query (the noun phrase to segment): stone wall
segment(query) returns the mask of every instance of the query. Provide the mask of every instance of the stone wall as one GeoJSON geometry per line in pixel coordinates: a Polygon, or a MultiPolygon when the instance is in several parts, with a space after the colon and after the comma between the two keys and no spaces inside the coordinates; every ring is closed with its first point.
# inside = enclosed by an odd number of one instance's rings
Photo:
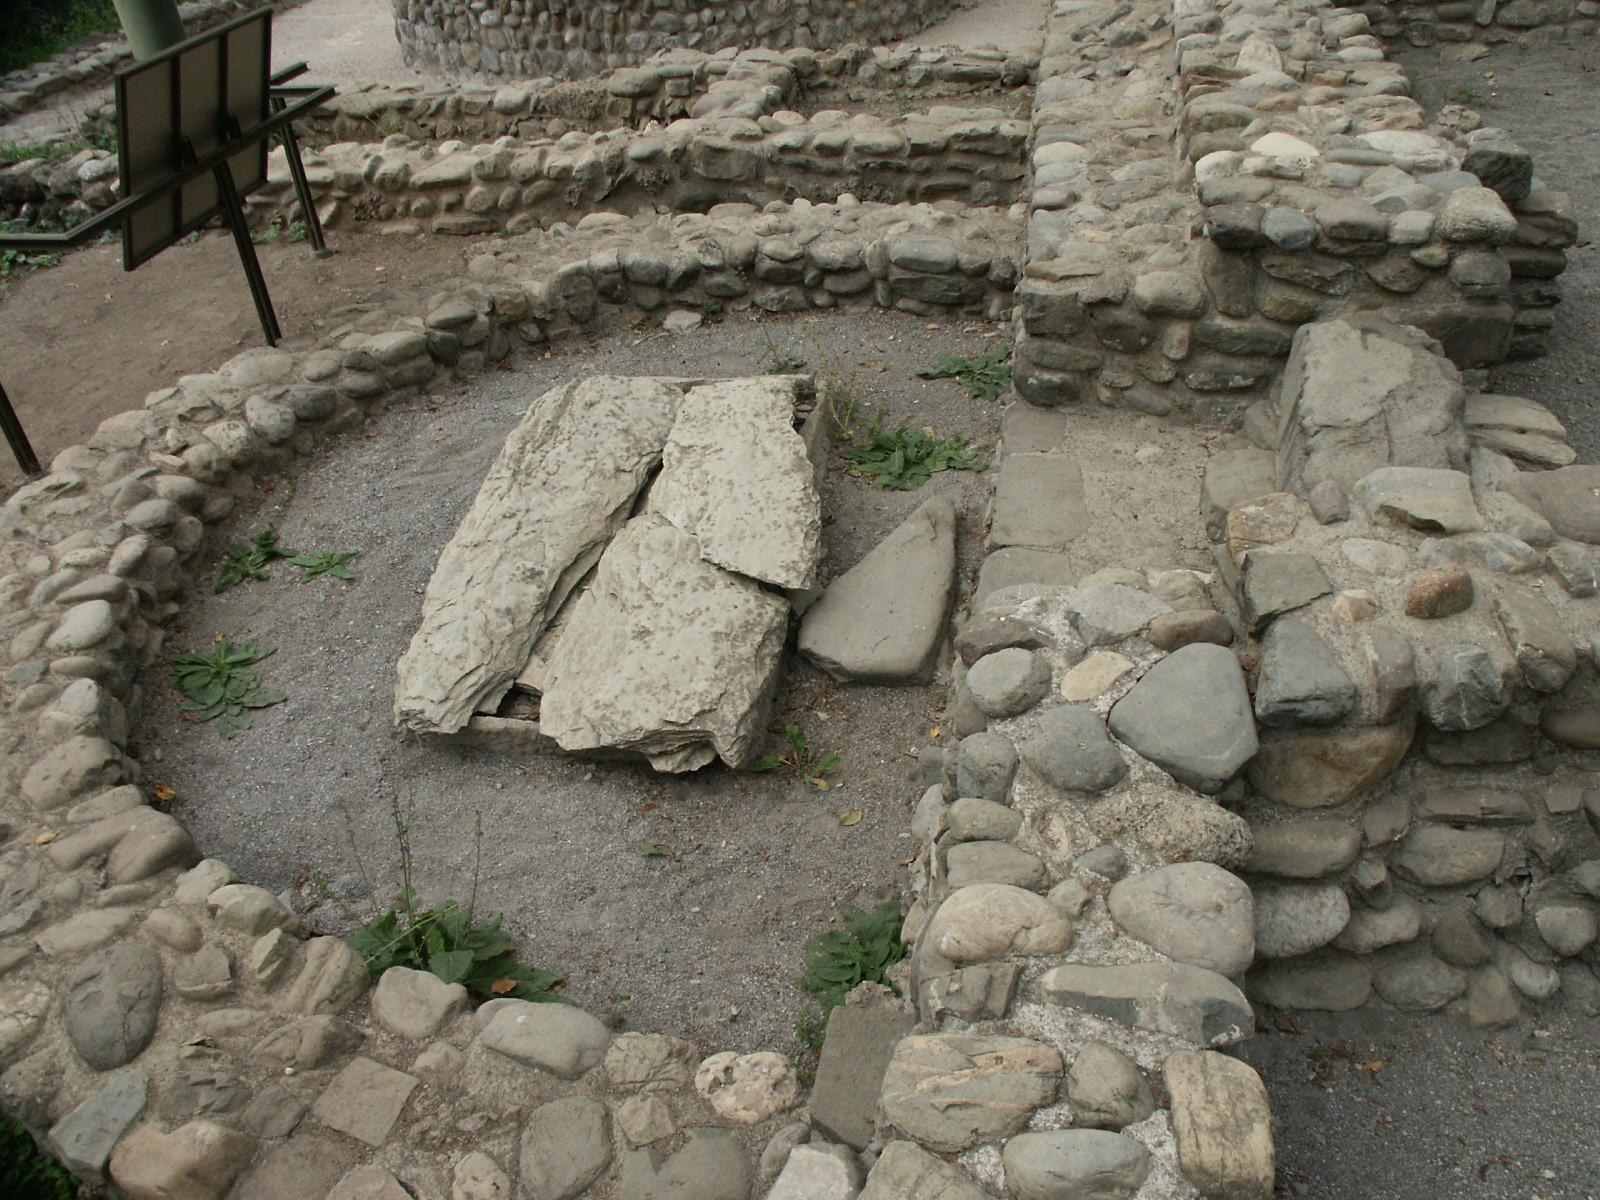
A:
{"type": "Polygon", "coordinates": [[[1594,36],[1600,28],[1600,4],[1593,0],[1477,0],[1467,3],[1449,0],[1397,0],[1393,3],[1372,3],[1352,6],[1368,17],[1375,32],[1387,39],[1400,37],[1412,45],[1495,45],[1509,43],[1537,45],[1557,40],[1594,36]]]}
{"type": "Polygon", "coordinates": [[[773,48],[842,46],[851,43],[887,44],[911,35],[938,21],[952,7],[951,0],[886,0],[870,5],[851,0],[715,0],[699,5],[673,0],[607,0],[603,3],[571,3],[566,0],[495,0],[472,4],[454,0],[391,0],[403,60],[424,72],[454,78],[476,75],[505,78],[582,77],[639,62],[663,48],[682,47],[710,52],[758,45],[773,48]]]}

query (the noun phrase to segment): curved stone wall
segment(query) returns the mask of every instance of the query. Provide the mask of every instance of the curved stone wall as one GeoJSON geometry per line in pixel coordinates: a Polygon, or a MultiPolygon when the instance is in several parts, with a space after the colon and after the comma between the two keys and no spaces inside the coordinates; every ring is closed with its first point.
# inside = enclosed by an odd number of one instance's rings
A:
{"type": "Polygon", "coordinates": [[[888,43],[913,34],[934,23],[953,7],[953,0],[882,0],[876,4],[846,0],[712,0],[697,5],[682,0],[606,0],[600,4],[558,0],[391,0],[403,59],[418,70],[455,77],[482,75],[506,78],[579,77],[640,61],[663,48],[682,47],[712,51],[735,47],[837,46],[852,42],[888,43]]]}

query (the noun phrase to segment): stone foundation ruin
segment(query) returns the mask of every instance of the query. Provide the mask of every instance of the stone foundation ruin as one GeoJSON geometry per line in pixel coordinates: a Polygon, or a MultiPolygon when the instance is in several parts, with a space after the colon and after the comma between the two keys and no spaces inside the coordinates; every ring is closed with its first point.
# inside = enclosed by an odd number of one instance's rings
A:
{"type": "MultiPolygon", "coordinates": [[[[823,52],[660,58],[606,84],[628,127],[517,139],[532,93],[473,98],[492,143],[430,145],[425,111],[380,144],[330,144],[313,167],[331,220],[517,237],[483,242],[464,279],[331,319],[309,349],[246,353],[107,421],[4,506],[8,794],[0,875],[0,1101],[75,1170],[133,1197],[247,1195],[300,1169],[310,1143],[338,1170],[296,1193],[335,1200],[364,1196],[835,1197],[1270,1197],[1274,1186],[1271,1115],[1261,1079],[1223,1049],[1251,1035],[1258,1005],[1341,1010],[1374,1003],[1501,1028],[1542,1002],[1600,1010],[1600,800],[1588,783],[1600,737],[1597,478],[1537,400],[1484,391],[1484,366],[1542,350],[1576,223],[1515,140],[1459,106],[1425,113],[1363,13],[1317,4],[1061,0],[1037,62],[984,68],[1034,85],[1026,130],[1003,111],[807,116],[790,106],[798,81],[830,77],[823,52]],[[813,580],[814,458],[793,426],[795,381],[586,380],[544,396],[509,441],[431,587],[396,692],[403,725],[532,740],[508,697],[520,679],[544,693],[538,733],[570,749],[629,748],[667,769],[748,761],[763,725],[760,697],[798,591],[825,585],[796,631],[798,649],[848,680],[949,673],[944,740],[912,817],[908,966],[834,1012],[809,1089],[780,1054],[708,1054],[668,1034],[615,1033],[581,1009],[496,999],[469,1013],[462,989],[396,968],[371,989],[360,956],[203,851],[143,790],[127,729],[207,556],[207,532],[329,434],[358,427],[393,396],[625,314],[691,323],[710,301],[736,312],[800,313],[871,304],[919,314],[1013,313],[1016,393],[1005,413],[982,564],[947,630],[949,514],[932,503],[837,579],[813,580]],[[1122,498],[1094,493],[1070,437],[1074,407],[1089,405],[1223,428],[1192,518],[1207,552],[1187,562],[1130,562],[1104,523],[1122,498]],[[639,605],[695,586],[734,597],[749,673],[737,714],[646,727],[586,672],[627,687],[644,666],[625,631],[639,605]],[[781,562],[749,554],[750,515],[725,524],[729,421],[694,415],[735,397],[772,451],[761,487],[787,482],[781,562]],[[627,470],[546,491],[534,465],[582,440],[552,434],[580,401],[587,415],[621,404],[605,460],[627,470]],[[949,653],[862,643],[838,605],[876,603],[875,619],[948,633],[949,653]],[[586,518],[551,529],[535,518],[580,497],[586,518]],[[593,664],[563,658],[574,628],[598,650],[593,664]],[[883,580],[919,580],[890,606],[883,580]]],[[[73,197],[105,179],[90,153],[60,183],[73,197]]],[[[35,164],[6,173],[16,189],[45,185],[35,164]]]]}

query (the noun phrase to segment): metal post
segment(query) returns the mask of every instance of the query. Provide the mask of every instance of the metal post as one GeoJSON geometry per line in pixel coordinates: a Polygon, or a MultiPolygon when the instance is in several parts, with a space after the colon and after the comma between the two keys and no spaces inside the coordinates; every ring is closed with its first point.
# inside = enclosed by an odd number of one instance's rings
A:
{"type": "Polygon", "coordinates": [[[43,470],[19,419],[2,385],[0,385],[0,427],[21,469],[30,477],[36,477],[43,474],[43,470]]]}
{"type": "MultiPolygon", "coordinates": [[[[237,249],[268,345],[275,346],[282,335],[250,233],[247,221],[228,161],[224,159],[216,164],[213,171],[225,215],[231,227],[237,249]]],[[[237,138],[241,135],[236,123],[229,117],[226,121],[228,138],[237,138]]],[[[193,151],[185,138],[182,143],[186,160],[193,161],[193,151]]]]}
{"type": "MultiPolygon", "coordinates": [[[[299,203],[315,256],[321,258],[327,258],[333,253],[327,246],[311,192],[292,123],[285,123],[280,132],[280,139],[283,145],[299,203]]],[[[272,102],[273,112],[281,112],[285,106],[284,98],[274,96],[272,102]]]]}
{"type": "Polygon", "coordinates": [[[135,59],[143,61],[184,40],[184,31],[175,0],[112,0],[135,59]]]}

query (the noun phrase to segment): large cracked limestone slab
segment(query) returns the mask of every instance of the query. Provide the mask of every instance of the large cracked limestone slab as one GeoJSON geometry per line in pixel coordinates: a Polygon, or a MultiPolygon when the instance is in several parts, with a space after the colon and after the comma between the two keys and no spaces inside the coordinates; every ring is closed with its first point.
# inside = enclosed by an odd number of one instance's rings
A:
{"type": "Polygon", "coordinates": [[[937,496],[927,500],[858,563],[829,584],[818,601],[806,613],[799,632],[798,650],[835,679],[861,683],[897,684],[923,681],[932,676],[954,591],[956,566],[954,507],[949,499],[937,496]]]}
{"type": "Polygon", "coordinates": [[[1279,487],[1305,497],[1319,483],[1331,479],[1348,489],[1375,469],[1392,466],[1460,470],[1466,466],[1468,445],[1462,417],[1465,391],[1458,371],[1419,330],[1370,318],[1345,318],[1308,324],[1297,330],[1279,387],[1279,407],[1282,414],[1277,469],[1279,487]]]}
{"type": "Polygon", "coordinates": [[[697,539],[705,559],[719,566],[781,588],[802,589],[812,586],[821,556],[821,513],[814,468],[801,435],[794,427],[795,378],[774,376],[720,382],[694,387],[684,398],[663,451],[663,469],[649,494],[649,509],[697,539]]]}
{"type": "Polygon", "coordinates": [[[452,732],[464,726],[477,708],[495,703],[524,668],[541,633],[616,530],[627,520],[637,495],[657,465],[673,424],[683,392],[661,380],[598,376],[552,390],[540,397],[507,439],[466,517],[445,549],[426,590],[420,626],[397,667],[395,725],[411,731],[452,732]]]}
{"type": "Polygon", "coordinates": [[[734,768],[747,766],[762,745],[789,615],[787,601],[752,581],[705,562],[698,540],[652,513],[632,519],[613,539],[550,661],[540,715],[540,730],[567,751],[616,750],[640,753],[659,771],[690,772],[718,758],[734,768]]]}

